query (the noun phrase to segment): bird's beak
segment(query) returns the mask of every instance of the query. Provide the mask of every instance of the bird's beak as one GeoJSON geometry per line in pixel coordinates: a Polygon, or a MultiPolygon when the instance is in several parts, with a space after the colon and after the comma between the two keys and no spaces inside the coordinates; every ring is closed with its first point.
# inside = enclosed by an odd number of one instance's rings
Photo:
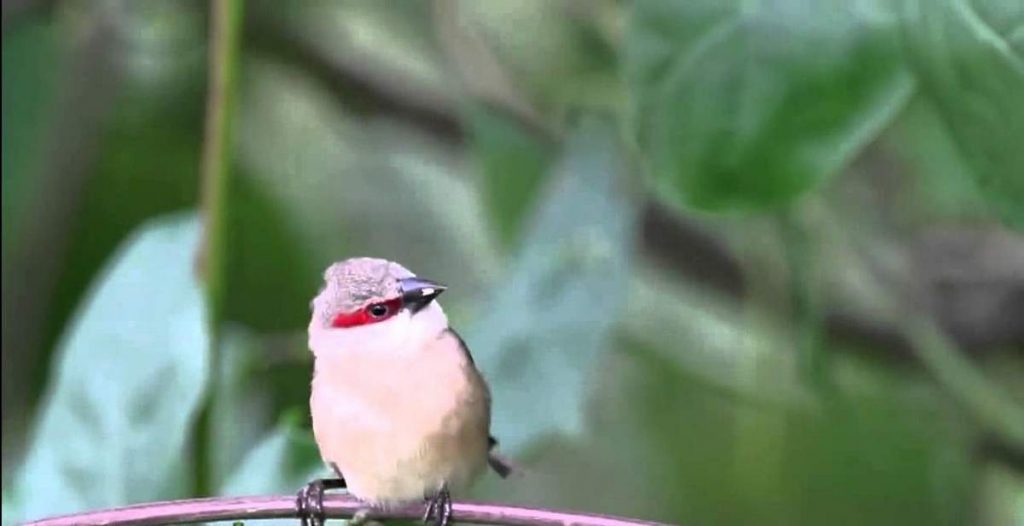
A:
{"type": "Polygon", "coordinates": [[[447,287],[439,283],[424,279],[413,277],[400,280],[403,304],[407,308],[414,314],[427,305],[443,292],[445,291],[447,287]]]}

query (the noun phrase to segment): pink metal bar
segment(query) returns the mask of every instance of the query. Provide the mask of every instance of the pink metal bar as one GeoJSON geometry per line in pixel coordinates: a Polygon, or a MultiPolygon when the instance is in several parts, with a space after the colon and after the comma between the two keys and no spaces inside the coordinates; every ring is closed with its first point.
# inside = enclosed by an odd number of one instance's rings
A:
{"type": "MultiPolygon", "coordinates": [[[[26,522],[26,526],[148,526],[205,522],[211,521],[252,520],[278,518],[298,518],[294,496],[256,496],[246,497],[196,499],[150,503],[26,522]]],[[[663,524],[632,519],[485,503],[459,502],[453,504],[453,521],[464,523],[523,526],[668,526],[663,524]]],[[[324,497],[324,507],[328,518],[350,518],[366,506],[350,495],[329,495],[324,497]]],[[[371,509],[367,516],[374,519],[417,519],[423,516],[423,505],[408,505],[385,509],[371,509]]]]}

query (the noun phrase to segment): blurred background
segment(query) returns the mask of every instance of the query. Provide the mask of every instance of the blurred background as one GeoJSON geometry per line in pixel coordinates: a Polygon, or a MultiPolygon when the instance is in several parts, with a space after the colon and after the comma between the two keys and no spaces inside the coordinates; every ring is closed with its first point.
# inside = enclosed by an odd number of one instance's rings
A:
{"type": "Polygon", "coordinates": [[[1020,0],[618,1],[163,2],[19,0],[3,2],[3,521],[188,496],[291,493],[322,470],[309,430],[308,402],[311,356],[304,343],[310,303],[328,263],[356,255],[386,257],[451,287],[441,300],[493,387],[495,432],[503,452],[528,468],[522,479],[480,481],[470,498],[616,514],[680,524],[1024,524],[1024,23],[1020,0]]]}

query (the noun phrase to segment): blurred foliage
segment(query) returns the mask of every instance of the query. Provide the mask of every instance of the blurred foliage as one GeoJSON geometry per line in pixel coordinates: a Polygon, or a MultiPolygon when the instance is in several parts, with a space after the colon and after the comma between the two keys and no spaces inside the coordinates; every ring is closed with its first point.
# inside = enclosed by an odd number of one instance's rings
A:
{"type": "Polygon", "coordinates": [[[925,92],[934,102],[973,169],[972,173],[988,198],[994,202],[1006,221],[1024,229],[1024,218],[1020,206],[1024,193],[1024,178],[1021,174],[1024,158],[1019,139],[1024,133],[1024,66],[1021,59],[1024,54],[1024,41],[1020,27],[1024,14],[1024,6],[1019,3],[988,0],[973,4],[967,10],[967,3],[959,0],[945,0],[938,2],[907,1],[902,12],[911,65],[915,67],[925,92]]]}
{"type": "Polygon", "coordinates": [[[534,136],[520,123],[485,107],[472,107],[467,118],[471,130],[472,150],[482,176],[481,187],[481,197],[496,234],[504,244],[515,246],[525,218],[529,217],[536,207],[536,198],[551,160],[552,145],[540,138],[534,136]]]}
{"type": "Polygon", "coordinates": [[[857,2],[835,1],[762,3],[757,8],[741,1],[667,1],[638,1],[629,34],[627,72],[633,88],[637,132],[653,176],[671,200],[700,208],[761,208],[786,202],[839,171],[889,122],[911,93],[911,81],[899,59],[894,16],[885,12],[885,2],[857,2]]]}
{"type": "Polygon", "coordinates": [[[192,272],[192,258],[199,236],[200,224],[192,218],[160,220],[132,241],[106,273],[58,349],[59,358],[33,440],[16,484],[15,507],[29,517],[156,499],[168,495],[187,495],[189,463],[180,461],[189,437],[189,431],[207,388],[209,343],[200,288],[192,272]]]}
{"type": "Polygon", "coordinates": [[[4,152],[2,160],[3,186],[3,239],[17,231],[17,219],[23,215],[17,207],[23,203],[30,169],[27,165],[39,157],[44,124],[51,117],[47,112],[52,108],[55,95],[57,65],[59,60],[57,34],[50,21],[32,20],[13,30],[4,32],[3,63],[7,65],[5,71],[18,71],[18,75],[4,75],[2,88],[4,108],[18,107],[18,112],[3,111],[3,130],[18,129],[19,134],[4,133],[2,148],[4,152]]]}
{"type": "Polygon", "coordinates": [[[464,336],[474,344],[476,358],[489,381],[495,402],[492,428],[505,447],[518,450],[526,446],[542,432],[580,431],[580,408],[593,362],[605,352],[609,337],[624,303],[631,262],[631,237],[637,217],[636,204],[623,190],[628,168],[612,127],[599,120],[584,122],[566,142],[564,158],[559,160],[548,184],[548,195],[544,195],[523,238],[522,247],[492,297],[486,300],[489,307],[464,336]],[[543,404],[545,411],[534,410],[543,404]]]}
{"type": "Polygon", "coordinates": [[[527,467],[525,476],[506,481],[487,475],[471,497],[603,512],[685,524],[1024,524],[1024,417],[1024,235],[1024,113],[1024,6],[1018,0],[876,0],[799,2],[535,1],[497,4],[457,1],[245,2],[237,57],[208,64],[228,35],[212,29],[207,2],[63,2],[4,4],[3,55],[3,521],[188,495],[293,492],[323,469],[308,429],[310,357],[304,338],[310,303],[328,263],[358,254],[386,257],[451,286],[442,302],[494,388],[494,430],[505,452],[527,467]],[[226,148],[212,154],[218,170],[200,173],[210,68],[235,74],[226,148]],[[219,258],[217,284],[200,267],[211,252],[219,258]],[[213,307],[202,288],[214,287],[223,302],[213,307]]]}

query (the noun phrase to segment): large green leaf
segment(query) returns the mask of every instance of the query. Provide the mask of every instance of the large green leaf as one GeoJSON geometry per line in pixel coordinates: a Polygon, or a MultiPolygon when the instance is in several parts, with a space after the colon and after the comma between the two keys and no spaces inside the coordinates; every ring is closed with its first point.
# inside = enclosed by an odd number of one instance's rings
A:
{"type": "Polygon", "coordinates": [[[25,519],[186,495],[188,486],[182,485],[190,463],[183,461],[185,443],[205,389],[208,372],[208,338],[201,290],[193,275],[193,256],[198,242],[199,222],[191,216],[178,216],[148,223],[125,245],[84,304],[61,343],[54,373],[27,458],[15,482],[14,497],[25,519]]]}
{"type": "Polygon", "coordinates": [[[1024,135],[1024,31],[1024,4],[1018,0],[911,0],[905,2],[902,19],[909,58],[925,92],[936,105],[986,197],[992,202],[1008,223],[1024,230],[1024,150],[1021,146],[1024,135]]]}
{"type": "Polygon", "coordinates": [[[757,209],[785,203],[842,169],[892,118],[911,92],[912,81],[901,64],[895,30],[895,17],[885,12],[883,0],[806,2],[786,0],[760,2],[641,0],[635,4],[628,36],[625,68],[631,90],[635,131],[649,162],[648,168],[663,195],[676,204],[709,210],[757,209]]]}
{"type": "Polygon", "coordinates": [[[505,447],[517,451],[538,435],[558,430],[577,431],[580,420],[580,406],[594,360],[601,355],[624,299],[631,258],[636,209],[620,185],[624,184],[627,168],[613,128],[595,119],[584,123],[569,140],[565,152],[546,188],[546,193],[507,274],[492,286],[493,294],[483,317],[465,335],[491,384],[494,398],[494,432],[505,447]]]}

